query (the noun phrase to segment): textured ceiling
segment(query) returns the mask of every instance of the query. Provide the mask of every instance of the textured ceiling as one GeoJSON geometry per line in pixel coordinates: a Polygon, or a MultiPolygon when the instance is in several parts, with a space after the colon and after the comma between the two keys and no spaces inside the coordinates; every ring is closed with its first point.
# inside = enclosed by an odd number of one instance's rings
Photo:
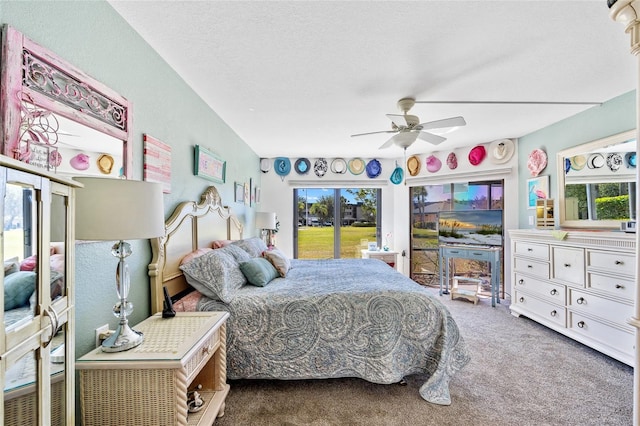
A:
{"type": "MultiPolygon", "coordinates": [[[[397,100],[407,96],[426,101],[508,101],[603,102],[636,88],[636,63],[629,51],[629,37],[622,26],[611,19],[605,0],[561,1],[450,1],[186,1],[111,1],[112,6],[184,79],[260,157],[401,157],[402,148],[377,149],[391,136],[386,134],[350,138],[351,134],[391,129],[386,113],[398,114],[397,100]]],[[[445,150],[506,138],[516,138],[590,108],[586,106],[441,104],[416,104],[411,111],[424,122],[462,115],[468,125],[446,135],[449,139],[436,147],[419,139],[407,150],[407,154],[445,150]]]]}

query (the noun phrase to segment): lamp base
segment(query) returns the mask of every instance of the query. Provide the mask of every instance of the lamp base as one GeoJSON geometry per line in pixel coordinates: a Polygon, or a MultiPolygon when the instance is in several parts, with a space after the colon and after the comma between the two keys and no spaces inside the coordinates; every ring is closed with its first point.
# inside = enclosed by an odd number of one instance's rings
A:
{"type": "Polygon", "coordinates": [[[103,352],[119,352],[128,350],[138,346],[144,341],[144,337],[143,333],[131,329],[127,323],[123,324],[121,323],[113,334],[103,341],[101,348],[103,352]]]}

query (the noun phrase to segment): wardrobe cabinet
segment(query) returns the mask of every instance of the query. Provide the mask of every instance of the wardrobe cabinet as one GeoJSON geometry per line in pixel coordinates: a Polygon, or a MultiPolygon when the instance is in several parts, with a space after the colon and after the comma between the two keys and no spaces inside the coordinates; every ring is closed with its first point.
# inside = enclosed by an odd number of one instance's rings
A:
{"type": "Polygon", "coordinates": [[[0,407],[0,423],[7,426],[54,425],[75,425],[74,392],[74,252],[74,188],[79,185],[72,180],[57,176],[44,170],[0,155],[0,204],[4,219],[1,248],[4,261],[3,284],[4,291],[0,295],[4,308],[0,316],[3,326],[0,335],[0,378],[4,391],[4,402],[0,407]]]}
{"type": "Polygon", "coordinates": [[[635,339],[634,328],[626,322],[634,315],[635,290],[636,252],[635,235],[621,232],[602,232],[527,230],[510,230],[512,257],[512,296],[511,313],[516,316],[523,315],[588,346],[629,365],[634,365],[634,349],[635,339]]]}

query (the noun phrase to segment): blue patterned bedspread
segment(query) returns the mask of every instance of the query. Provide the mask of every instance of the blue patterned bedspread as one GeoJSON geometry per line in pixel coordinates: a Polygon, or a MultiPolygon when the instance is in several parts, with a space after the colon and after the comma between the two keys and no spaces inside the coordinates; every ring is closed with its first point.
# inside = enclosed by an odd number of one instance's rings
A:
{"type": "Polygon", "coordinates": [[[313,379],[355,377],[382,384],[396,383],[411,374],[425,374],[427,379],[420,389],[420,395],[431,403],[450,405],[449,382],[451,377],[469,361],[469,354],[455,322],[447,309],[423,287],[394,270],[379,259],[294,260],[286,278],[277,278],[264,287],[244,286],[229,304],[204,298],[199,302],[199,311],[225,310],[231,312],[228,323],[227,374],[230,379],[313,379]]]}

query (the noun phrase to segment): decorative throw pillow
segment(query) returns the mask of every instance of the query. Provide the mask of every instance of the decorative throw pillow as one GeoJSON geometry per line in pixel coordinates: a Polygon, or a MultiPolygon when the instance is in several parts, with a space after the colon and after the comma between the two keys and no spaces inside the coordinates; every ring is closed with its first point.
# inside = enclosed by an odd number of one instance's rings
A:
{"type": "Polygon", "coordinates": [[[283,252],[275,247],[271,249],[263,252],[263,256],[275,267],[281,277],[286,277],[287,272],[291,269],[291,262],[283,252]]]}
{"type": "Polygon", "coordinates": [[[36,273],[31,271],[19,271],[4,277],[4,309],[5,311],[23,306],[27,304],[31,295],[34,294],[36,282],[36,273]]]}
{"type": "Polygon", "coordinates": [[[275,278],[279,277],[279,273],[271,263],[265,258],[258,257],[245,262],[240,262],[240,268],[249,283],[257,286],[264,287],[275,278]]]}
{"type": "Polygon", "coordinates": [[[235,291],[240,288],[246,283],[246,279],[239,267],[239,263],[234,257],[231,251],[227,247],[222,249],[213,250],[186,263],[180,266],[188,283],[205,296],[228,303],[232,300],[235,291]]]}
{"type": "Polygon", "coordinates": [[[236,246],[241,248],[247,252],[253,258],[257,257],[261,257],[264,251],[268,250],[268,248],[262,239],[255,237],[250,238],[236,241],[234,241],[230,246],[236,246]]]}
{"type": "Polygon", "coordinates": [[[4,261],[4,275],[6,276],[16,272],[19,271],[19,259],[16,255],[16,257],[11,258],[4,261]]]}
{"type": "Polygon", "coordinates": [[[37,262],[37,255],[32,255],[32,256],[25,258],[20,264],[20,271],[32,271],[35,269],[37,262]]]}

